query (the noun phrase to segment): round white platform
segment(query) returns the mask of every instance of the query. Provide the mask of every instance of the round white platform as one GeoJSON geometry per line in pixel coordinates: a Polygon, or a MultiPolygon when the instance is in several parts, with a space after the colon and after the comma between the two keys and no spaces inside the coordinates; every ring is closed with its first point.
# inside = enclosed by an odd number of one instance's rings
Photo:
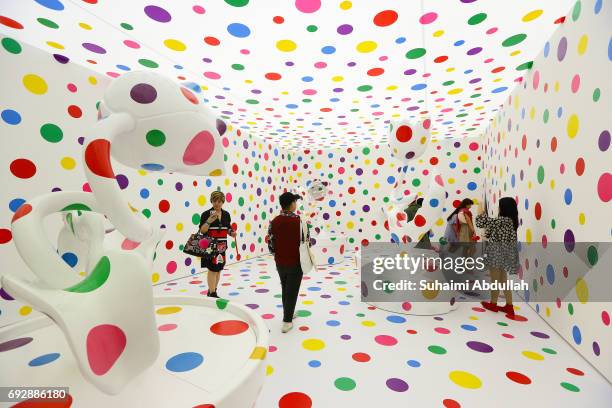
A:
{"type": "Polygon", "coordinates": [[[65,338],[57,326],[46,316],[30,319],[0,329],[0,386],[42,386],[68,387],[73,407],[149,407],[250,408],[254,405],[265,378],[265,361],[269,339],[269,331],[260,317],[244,306],[221,299],[190,297],[156,297],[155,301],[160,343],[160,354],[152,367],[131,381],[119,395],[112,396],[101,392],[82,378],[65,338]]]}

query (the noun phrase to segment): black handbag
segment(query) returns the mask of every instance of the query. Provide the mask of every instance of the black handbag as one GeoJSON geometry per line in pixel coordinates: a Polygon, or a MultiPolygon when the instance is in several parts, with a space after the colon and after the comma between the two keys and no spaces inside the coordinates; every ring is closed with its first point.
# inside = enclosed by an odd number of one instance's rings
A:
{"type": "Polygon", "coordinates": [[[207,251],[208,246],[205,248],[200,245],[200,241],[208,237],[200,232],[196,232],[189,237],[185,245],[184,244],[183,252],[189,255],[205,258],[212,256],[211,251],[207,251]]]}

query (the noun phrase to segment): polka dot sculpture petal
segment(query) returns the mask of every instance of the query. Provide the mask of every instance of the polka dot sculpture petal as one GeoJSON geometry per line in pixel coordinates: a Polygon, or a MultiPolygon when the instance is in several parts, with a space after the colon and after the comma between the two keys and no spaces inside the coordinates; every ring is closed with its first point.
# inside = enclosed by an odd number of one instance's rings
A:
{"type": "Polygon", "coordinates": [[[430,133],[431,121],[428,117],[427,119],[421,121],[405,120],[393,123],[389,126],[389,144],[393,157],[401,161],[406,164],[411,160],[419,158],[425,151],[429,144],[431,132],[430,133]]]}

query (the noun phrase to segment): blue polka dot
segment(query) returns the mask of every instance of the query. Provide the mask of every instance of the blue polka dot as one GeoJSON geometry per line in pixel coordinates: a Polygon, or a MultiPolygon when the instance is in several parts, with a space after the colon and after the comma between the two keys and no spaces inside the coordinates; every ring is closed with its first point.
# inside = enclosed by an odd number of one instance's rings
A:
{"type": "Polygon", "coordinates": [[[608,57],[611,62],[612,60],[612,36],[609,41],[608,48],[608,57]]]}
{"type": "Polygon", "coordinates": [[[402,323],[406,322],[406,319],[403,317],[395,315],[391,315],[386,318],[389,322],[396,323],[402,323]]]}
{"type": "Polygon", "coordinates": [[[78,258],[76,254],[69,252],[67,252],[62,255],[62,259],[71,267],[74,267],[78,262],[78,258]]]}
{"type": "Polygon", "coordinates": [[[394,41],[398,44],[401,44],[405,42],[406,40],[406,38],[404,37],[399,37],[394,41]]]}
{"type": "Polygon", "coordinates": [[[201,365],[204,359],[202,355],[198,353],[192,352],[184,352],[186,353],[181,353],[174,356],[169,359],[166,364],[166,369],[173,372],[183,372],[192,370],[201,365]]]}
{"type": "Polygon", "coordinates": [[[552,285],[554,283],[555,279],[555,272],[553,266],[550,264],[548,264],[546,270],[546,276],[548,283],[552,285]]]}
{"type": "Polygon", "coordinates": [[[544,51],[543,53],[544,57],[547,57],[550,51],[550,43],[548,42],[546,42],[544,47],[544,51]]]}
{"type": "Polygon", "coordinates": [[[339,326],[340,324],[340,322],[336,320],[330,320],[326,322],[327,325],[333,327],[339,326]]]}
{"type": "Polygon", "coordinates": [[[319,287],[309,287],[308,290],[311,291],[319,291],[322,289],[319,287]]]}
{"type": "Polygon", "coordinates": [[[415,360],[409,360],[408,359],[407,364],[411,367],[417,368],[421,366],[421,363],[419,361],[415,360]]]}
{"type": "Polygon", "coordinates": [[[206,184],[207,187],[211,187],[212,185],[212,180],[208,179],[207,179],[205,184],[206,184]]]}
{"type": "Polygon", "coordinates": [[[1,112],[0,116],[3,120],[6,123],[10,125],[16,125],[20,123],[21,122],[21,118],[20,114],[16,111],[10,109],[6,109],[1,112]]]}
{"type": "Polygon", "coordinates": [[[321,362],[317,360],[312,360],[307,364],[311,367],[316,368],[321,366],[321,362]]]}
{"type": "Polygon", "coordinates": [[[313,77],[309,76],[304,76],[303,78],[302,76],[302,81],[307,82],[309,82],[313,81],[313,77]]]}
{"type": "Polygon", "coordinates": [[[298,105],[296,104],[288,104],[285,106],[289,109],[294,109],[298,108],[298,105]]]}
{"type": "Polygon", "coordinates": [[[477,186],[477,184],[476,183],[472,181],[471,183],[470,181],[467,185],[468,190],[472,191],[476,190],[477,186]]]}
{"type": "Polygon", "coordinates": [[[464,44],[466,42],[463,40],[459,40],[455,42],[454,45],[455,46],[460,46],[464,44]]]}
{"type": "Polygon", "coordinates": [[[324,54],[331,54],[335,53],[336,50],[335,47],[331,46],[326,46],[322,48],[321,51],[324,54]]]}
{"type": "Polygon", "coordinates": [[[424,83],[418,83],[420,84],[416,84],[411,87],[412,90],[421,90],[426,88],[428,86],[424,83]]]}
{"type": "Polygon", "coordinates": [[[594,14],[598,15],[601,10],[602,6],[602,0],[597,0],[594,6],[594,14]]]}
{"type": "Polygon", "coordinates": [[[12,200],[11,200],[9,204],[9,209],[13,212],[17,211],[17,210],[27,201],[21,198],[17,198],[12,200]]]}
{"type": "Polygon", "coordinates": [[[388,184],[394,184],[395,182],[395,177],[391,176],[390,175],[387,179],[388,184]]]}
{"type": "Polygon", "coordinates": [[[35,0],[35,2],[49,9],[59,11],[64,10],[64,5],[58,0],[35,0]]]}
{"type": "Polygon", "coordinates": [[[151,171],[162,171],[164,168],[164,166],[159,164],[153,163],[146,163],[141,165],[141,168],[151,171]]]}
{"type": "Polygon", "coordinates": [[[571,189],[567,188],[565,191],[564,196],[564,200],[567,205],[570,205],[572,201],[572,193],[571,189]]]}
{"type": "Polygon", "coordinates": [[[28,363],[29,366],[33,367],[45,365],[50,363],[56,360],[60,357],[60,353],[51,353],[43,355],[42,355],[36,358],[35,358],[28,363]]]}
{"type": "Polygon", "coordinates": [[[249,36],[251,32],[249,28],[245,25],[240,23],[232,23],[227,26],[227,31],[232,35],[239,38],[244,38],[249,36]]]}
{"type": "Polygon", "coordinates": [[[333,257],[328,257],[328,264],[334,264],[335,260],[335,258],[333,257]]]}
{"type": "Polygon", "coordinates": [[[490,92],[495,93],[499,93],[507,90],[509,88],[507,87],[499,87],[494,89],[490,92]]]}
{"type": "Polygon", "coordinates": [[[576,344],[580,345],[582,341],[581,334],[580,330],[578,326],[573,326],[572,332],[573,338],[576,344]]]}
{"type": "Polygon", "coordinates": [[[461,328],[467,331],[477,331],[477,328],[475,326],[467,324],[463,324],[465,325],[461,325],[461,328]]]}
{"type": "Polygon", "coordinates": [[[144,188],[140,190],[140,194],[141,198],[145,199],[149,197],[150,193],[148,189],[144,188]]]}
{"type": "Polygon", "coordinates": [[[119,64],[115,66],[117,67],[117,68],[121,70],[128,71],[130,71],[130,68],[129,67],[124,65],[119,64]]]}
{"type": "Polygon", "coordinates": [[[329,206],[331,207],[335,207],[336,205],[336,201],[332,199],[332,200],[329,201],[329,206]]]}

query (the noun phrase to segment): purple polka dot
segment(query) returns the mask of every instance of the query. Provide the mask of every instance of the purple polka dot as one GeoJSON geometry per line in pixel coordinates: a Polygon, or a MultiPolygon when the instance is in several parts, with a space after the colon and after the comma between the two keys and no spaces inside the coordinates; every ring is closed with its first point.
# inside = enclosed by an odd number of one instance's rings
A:
{"type": "Polygon", "coordinates": [[[259,308],[259,305],[257,304],[246,304],[245,306],[249,307],[249,308],[254,310],[255,309],[259,308]]]}
{"type": "Polygon", "coordinates": [[[1,298],[8,301],[15,300],[2,288],[0,288],[0,298],[1,298]]]}
{"type": "Polygon", "coordinates": [[[29,337],[22,337],[24,338],[19,338],[0,343],[0,352],[3,352],[15,349],[23,346],[28,344],[33,341],[33,338],[29,337]]]}
{"type": "Polygon", "coordinates": [[[339,337],[344,340],[348,340],[352,338],[351,336],[347,334],[344,334],[339,337]]]}
{"type": "Polygon", "coordinates": [[[414,69],[409,69],[404,71],[404,75],[412,75],[416,73],[416,70],[414,69]]]}
{"type": "Polygon", "coordinates": [[[481,52],[482,51],[482,47],[476,47],[467,51],[467,55],[475,55],[481,52]]]}
{"type": "Polygon", "coordinates": [[[152,86],[148,84],[144,83],[140,83],[131,88],[130,94],[131,98],[136,102],[143,104],[151,103],[156,100],[157,94],[156,89],[152,86]]]}
{"type": "Polygon", "coordinates": [[[389,378],[386,382],[387,387],[393,391],[400,392],[404,392],[408,390],[409,386],[406,382],[401,379],[397,378],[389,378]]]}
{"type": "Polygon", "coordinates": [[[106,54],[106,50],[102,47],[98,45],[91,43],[82,43],[83,48],[87,49],[89,51],[99,54],[106,54]]]}
{"type": "Polygon", "coordinates": [[[569,229],[565,231],[564,236],[564,241],[565,247],[568,252],[572,252],[574,248],[575,244],[575,238],[572,230],[569,229]]]}
{"type": "Polygon", "coordinates": [[[164,9],[160,7],[152,5],[144,7],[144,11],[147,16],[152,19],[159,22],[165,23],[171,21],[171,15],[164,9]]]}
{"type": "Polygon", "coordinates": [[[565,57],[567,49],[567,41],[566,37],[562,37],[560,41],[559,42],[557,50],[557,57],[559,61],[562,61],[565,57]]]}
{"type": "Polygon", "coordinates": [[[535,337],[541,338],[543,339],[547,339],[550,337],[547,334],[535,331],[532,331],[531,334],[535,337]]]}
{"type": "Polygon", "coordinates": [[[68,63],[70,61],[68,57],[58,54],[53,54],[54,59],[59,63],[64,64],[68,63]]]}
{"type": "Polygon", "coordinates": [[[225,133],[227,129],[227,125],[226,124],[223,120],[219,119],[217,119],[216,122],[216,127],[218,131],[221,136],[225,133]]]}
{"type": "Polygon", "coordinates": [[[269,292],[269,290],[264,288],[259,288],[261,289],[256,289],[255,292],[258,293],[265,293],[269,292]]]}
{"type": "Polygon", "coordinates": [[[116,175],[116,180],[121,190],[125,189],[128,186],[129,182],[128,178],[124,175],[123,174],[120,174],[116,175]]]}
{"type": "Polygon", "coordinates": [[[485,343],[480,342],[476,341],[470,341],[465,344],[474,351],[485,353],[489,353],[493,351],[493,347],[485,343]]]}
{"type": "Polygon", "coordinates": [[[600,347],[599,345],[595,340],[592,345],[593,351],[596,356],[599,356],[600,354],[600,347]]]}
{"type": "Polygon", "coordinates": [[[337,29],[338,34],[345,35],[349,34],[353,31],[353,27],[351,25],[347,24],[342,24],[344,25],[340,25],[337,29]]]}
{"type": "Polygon", "coordinates": [[[605,130],[600,134],[598,142],[599,148],[602,152],[607,151],[610,145],[611,141],[611,136],[609,130],[605,130]]]}

